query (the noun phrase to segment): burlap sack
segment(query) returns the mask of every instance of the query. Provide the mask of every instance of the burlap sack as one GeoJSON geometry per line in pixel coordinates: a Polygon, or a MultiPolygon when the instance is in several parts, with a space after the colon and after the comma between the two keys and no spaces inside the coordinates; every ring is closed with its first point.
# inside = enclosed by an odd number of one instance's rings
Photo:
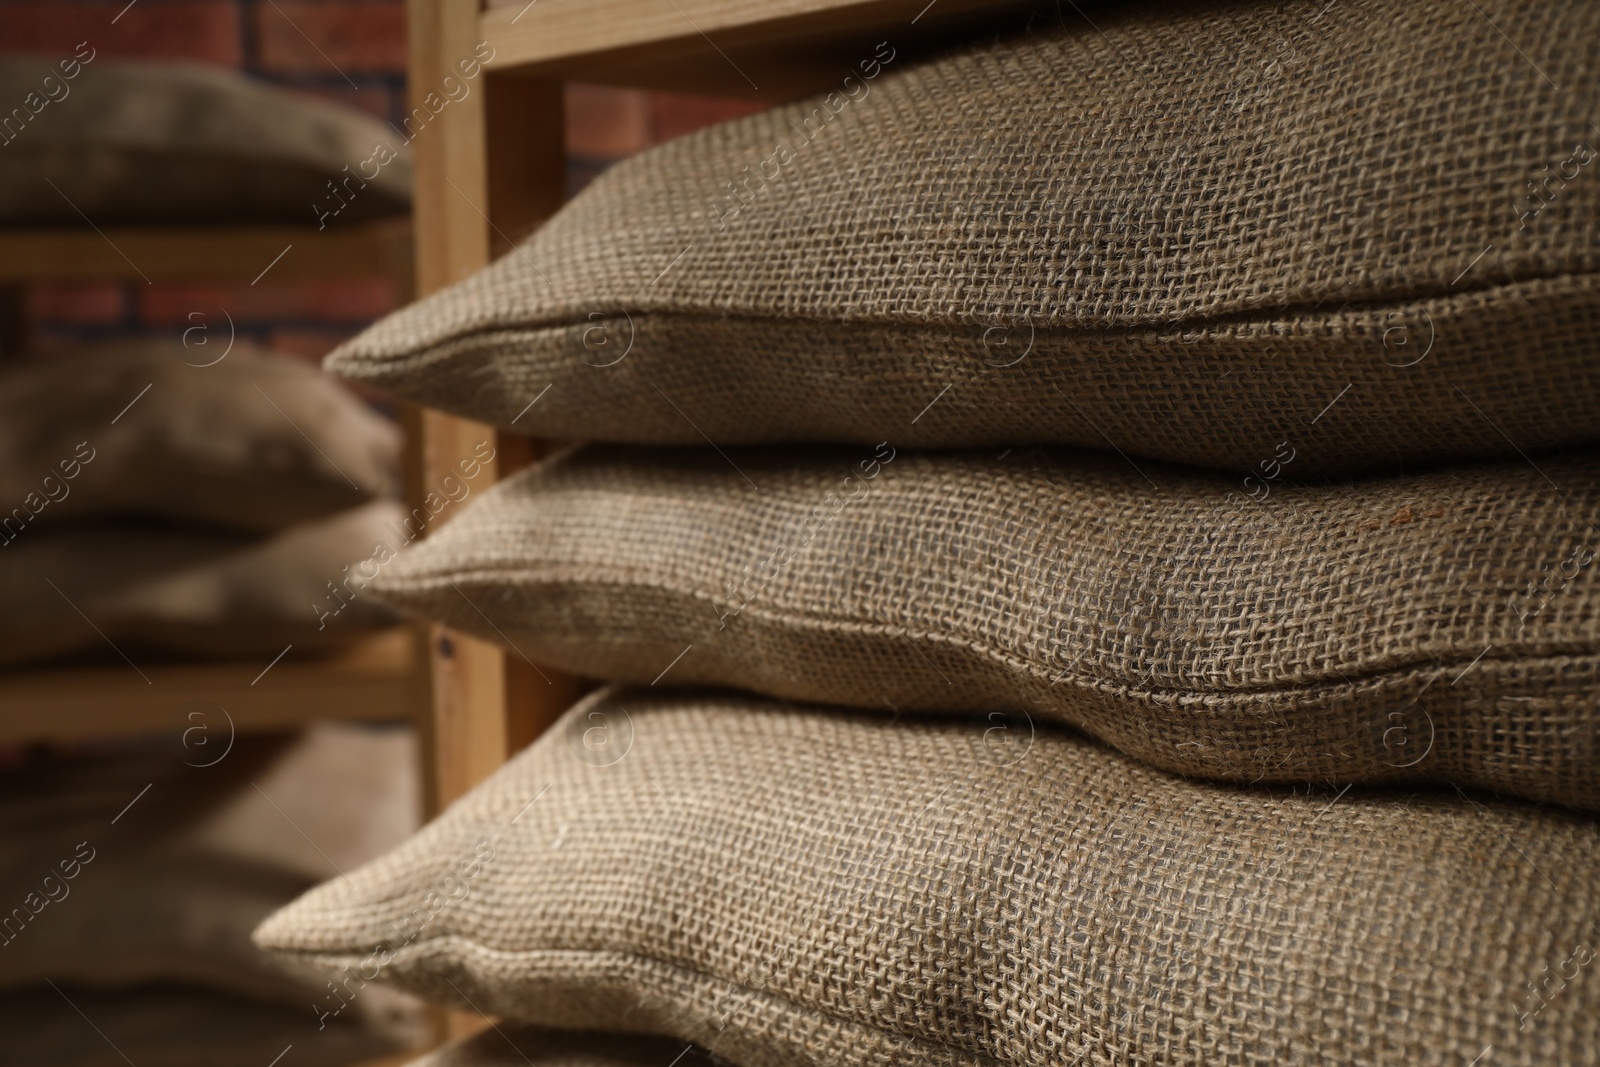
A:
{"type": "Polygon", "coordinates": [[[1600,1035],[1600,987],[1591,977],[1600,911],[1600,826],[1562,810],[1481,800],[1451,791],[1407,796],[1255,789],[1197,783],[1165,775],[1068,732],[1045,728],[996,746],[990,727],[799,709],[751,698],[602,692],[389,856],[309,893],[258,928],[257,943],[359,995],[362,980],[393,983],[446,1002],[529,1022],[656,1033],[694,1042],[744,1067],[838,1065],[1467,1063],[1492,1044],[1495,1064],[1594,1063],[1600,1035]]]}
{"type": "MultiPolygon", "coordinates": [[[[13,756],[0,785],[0,1001],[51,980],[70,990],[164,984],[205,988],[302,1009],[323,990],[292,979],[270,963],[250,941],[250,932],[262,919],[338,869],[386,852],[367,848],[371,835],[352,835],[343,824],[366,816],[382,825],[384,794],[372,790],[377,771],[392,770],[397,753],[369,728],[363,745],[354,727],[321,727],[291,747],[287,737],[230,736],[221,712],[190,719],[175,700],[171,737],[102,743],[85,752],[33,750],[20,760],[13,756]],[[271,823],[291,820],[327,854],[308,872],[271,823]],[[338,774],[305,797],[289,791],[302,785],[310,762],[338,774]],[[219,829],[255,831],[248,840],[224,839],[219,829]],[[247,824],[242,811],[257,812],[264,832],[247,824]]],[[[420,1035],[420,1011],[410,999],[386,990],[336,1018],[342,1024],[360,1016],[364,1025],[398,1039],[420,1035]]],[[[0,1026],[0,1063],[70,1061],[8,1059],[5,1029],[0,1026]]]]}
{"type": "Polygon", "coordinates": [[[314,884],[317,879],[209,850],[184,847],[183,838],[205,807],[221,803],[256,778],[285,750],[285,738],[240,736],[217,766],[202,770],[184,761],[201,762],[180,745],[136,744],[73,756],[35,752],[9,766],[0,784],[0,989],[9,992],[53,980],[73,985],[105,986],[144,981],[186,982],[284,1002],[302,1002],[309,988],[274,971],[248,941],[248,930],[263,917],[314,884]]]}
{"type": "MultiPolygon", "coordinates": [[[[422,759],[416,734],[403,725],[324,721],[309,725],[290,748],[267,772],[252,776],[228,802],[208,805],[203,819],[185,839],[186,844],[293,871],[319,881],[335,871],[352,868],[383,854],[418,829],[423,802],[420,774],[422,759]]],[[[218,748],[225,739],[225,726],[216,726],[218,748]]],[[[187,757],[196,762],[207,762],[198,754],[187,757]]]]}
{"type": "Polygon", "coordinates": [[[1245,2],[1129,5],[1040,25],[1035,32],[915,68],[893,39],[863,50],[835,93],[714,127],[615,166],[522,246],[480,274],[388,318],[331,355],[330,368],[428,404],[546,438],[692,444],[804,440],[942,447],[1060,443],[1250,470],[1291,437],[1303,473],[1382,469],[1451,457],[1505,455],[1596,439],[1600,390],[1600,191],[1586,85],[1600,59],[1600,6],[1576,0],[1530,5],[1506,37],[1471,4],[1412,0],[1245,2]]]}
{"type": "Polygon", "coordinates": [[[177,982],[300,1007],[318,994],[315,984],[294,980],[269,965],[249,941],[249,932],[257,923],[313,884],[298,874],[213,853],[158,849],[139,854],[108,849],[105,827],[95,827],[83,843],[65,842],[60,855],[40,854],[6,878],[7,910],[0,914],[0,988],[13,989],[41,985],[46,981],[115,988],[151,982],[177,982]],[[80,872],[71,881],[63,878],[55,865],[73,859],[80,872]]]}
{"type": "Polygon", "coordinates": [[[409,1067],[708,1067],[713,1061],[683,1042],[648,1036],[587,1032],[566,1032],[536,1027],[519,1027],[503,1024],[445,1046],[413,1062],[409,1067]]]}
{"type": "Polygon", "coordinates": [[[798,699],[879,709],[1018,712],[1075,725],[1152,764],[1181,773],[1240,781],[1451,781],[1600,810],[1600,453],[1489,465],[1318,488],[1288,488],[1282,478],[1246,488],[1230,477],[1094,454],[1035,449],[983,454],[842,450],[643,450],[604,445],[566,454],[498,486],[383,571],[373,589],[389,602],[581,674],[642,683],[727,685],[798,699]]]}
{"type": "Polygon", "coordinates": [[[272,531],[398,493],[399,430],[338,383],[301,362],[238,343],[224,356],[228,339],[219,336],[202,345],[196,333],[192,345],[140,342],[105,345],[17,364],[0,375],[0,552],[14,541],[70,517],[134,514],[197,521],[252,531],[272,531]]]}
{"type": "Polygon", "coordinates": [[[295,654],[338,649],[399,621],[394,612],[364,592],[363,574],[375,573],[374,548],[396,540],[391,528],[404,514],[398,503],[381,501],[253,543],[223,534],[126,524],[94,524],[36,533],[0,551],[0,664],[13,665],[74,652],[98,652],[113,659],[136,651],[222,657],[274,656],[291,644],[295,654]]]}
{"type": "Polygon", "coordinates": [[[85,216],[95,225],[288,223],[323,228],[404,213],[410,205],[411,165],[404,138],[375,117],[213,67],[185,63],[112,61],[88,42],[56,59],[11,57],[0,64],[0,225],[84,225],[85,216]]]}

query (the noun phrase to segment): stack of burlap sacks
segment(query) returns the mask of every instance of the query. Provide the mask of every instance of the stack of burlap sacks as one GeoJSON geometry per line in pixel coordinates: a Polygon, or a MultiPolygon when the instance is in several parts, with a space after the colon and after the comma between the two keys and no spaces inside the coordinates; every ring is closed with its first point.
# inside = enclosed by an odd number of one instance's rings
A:
{"type": "Polygon", "coordinates": [[[117,663],[212,657],[271,662],[274,656],[331,653],[398,623],[395,613],[360,593],[378,558],[404,542],[406,514],[399,504],[398,428],[343,386],[293,357],[226,340],[205,348],[151,341],[128,341],[36,355],[0,370],[0,644],[0,670],[95,656],[117,663]]]}
{"type": "Polygon", "coordinates": [[[592,441],[507,480],[387,568],[374,585],[389,602],[510,646],[531,660],[612,682],[388,857],[317,889],[258,929],[258,942],[353,997],[374,981],[505,1019],[499,1031],[435,1054],[429,1064],[668,1064],[691,1044],[739,1067],[894,1064],[1592,1063],[1600,1053],[1600,713],[1600,347],[1600,193],[1585,94],[1600,56],[1600,7],[1558,1],[1498,25],[1470,3],[1137,3],[1056,22],[917,66],[884,41],[831,94],[704,131],[616,166],[516,251],[478,275],[382,322],[330,358],[335,371],[515,432],[592,441]]]}
{"type": "MultiPolygon", "coordinates": [[[[0,670],[83,654],[253,658],[333,651],[396,622],[392,613],[360,598],[362,566],[413,535],[398,504],[398,432],[362,400],[296,360],[246,342],[225,308],[197,304],[172,342],[126,339],[77,348],[0,355],[0,670]]],[[[19,231],[52,226],[194,227],[371,223],[409,210],[411,170],[408,152],[385,146],[373,161],[374,143],[396,141],[394,131],[371,116],[207,65],[115,60],[86,40],[64,59],[0,56],[0,97],[17,104],[0,133],[0,227],[19,231]]]]}
{"type": "Polygon", "coordinates": [[[230,740],[218,712],[206,746],[201,718],[178,750],[170,738],[124,738],[0,750],[0,900],[0,1063],[84,1067],[124,1064],[207,1067],[220,1063],[268,1063],[292,1042],[296,1062],[309,1067],[344,1067],[415,1045],[425,1027],[425,1012],[411,997],[376,989],[349,1010],[319,1019],[305,1008],[326,991],[323,982],[307,984],[282,973],[251,942],[250,933],[261,920],[328,876],[379,856],[416,829],[420,795],[414,742],[407,730],[352,724],[318,724],[299,737],[242,733],[230,740]]]}

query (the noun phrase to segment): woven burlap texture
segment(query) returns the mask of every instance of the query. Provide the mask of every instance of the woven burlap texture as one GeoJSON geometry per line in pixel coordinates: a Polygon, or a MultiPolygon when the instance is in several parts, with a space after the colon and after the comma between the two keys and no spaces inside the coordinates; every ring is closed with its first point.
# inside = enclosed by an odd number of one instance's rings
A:
{"type": "Polygon", "coordinates": [[[812,449],[676,450],[594,445],[562,455],[497,487],[382,571],[373,590],[389,602],[583,675],[640,683],[729,685],[789,698],[880,709],[1014,710],[1075,725],[1161,768],[1233,781],[1453,781],[1600,810],[1600,454],[1520,461],[1313,488],[1278,487],[1258,503],[1229,477],[1090,453],[1040,449],[981,454],[812,449]]]}
{"type": "Polygon", "coordinates": [[[627,691],[594,697],[391,855],[313,890],[257,929],[261,945],[340,984],[349,968],[450,1003],[539,1024],[657,1032],[695,1042],[743,1067],[818,1065],[1325,1064],[1467,1063],[1492,1043],[1495,1063],[1593,1063],[1600,1038],[1600,986],[1589,976],[1600,910],[1600,826],[1557,809],[1443,793],[1376,796],[1216,786],[1164,775],[1069,732],[1045,729],[1002,746],[980,725],[803,709],[743,697],[627,691]]]}
{"type": "Polygon", "coordinates": [[[499,1026],[444,1046],[411,1063],[408,1067],[707,1067],[712,1062],[696,1050],[686,1049],[683,1042],[657,1037],[587,1032],[567,1032],[534,1027],[499,1026]]]}
{"type": "Polygon", "coordinates": [[[615,165],[522,246],[480,274],[388,318],[331,355],[330,368],[412,399],[541,437],[655,443],[876,442],[935,447],[1062,443],[1249,470],[1287,435],[1300,444],[1302,472],[1345,472],[1467,456],[1500,456],[1594,440],[1600,396],[1600,197],[1584,85],[1600,61],[1600,5],[1568,0],[1519,9],[1513,44],[1470,3],[1306,2],[1127,5],[956,55],[914,67],[910,48],[862,46],[868,68],[833,95],[722,124],[615,165]]]}

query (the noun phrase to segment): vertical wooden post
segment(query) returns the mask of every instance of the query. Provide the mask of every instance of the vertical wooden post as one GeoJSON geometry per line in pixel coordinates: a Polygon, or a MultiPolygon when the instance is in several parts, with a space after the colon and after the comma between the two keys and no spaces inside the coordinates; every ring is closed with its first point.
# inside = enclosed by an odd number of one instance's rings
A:
{"type": "MultiPolygon", "coordinates": [[[[434,115],[427,106],[444,98],[444,77],[463,82],[457,62],[475,59],[478,10],[477,0],[408,0],[408,94],[412,117],[405,127],[412,140],[415,174],[413,215],[416,247],[416,288],[423,297],[480,269],[489,259],[489,229],[473,205],[486,199],[487,182],[483,118],[483,80],[481,74],[466,97],[448,102],[434,115]]],[[[501,653],[491,645],[433,626],[427,640],[433,708],[422,740],[430,773],[427,791],[432,816],[503,761],[503,665],[501,653]]],[[[423,409],[413,423],[421,438],[413,452],[419,464],[413,492],[422,495],[434,490],[479,441],[494,439],[492,429],[423,409]]]]}
{"type": "MultiPolygon", "coordinates": [[[[478,35],[478,0],[408,0],[409,93],[414,120],[410,126],[415,168],[414,208],[418,291],[422,296],[454,283],[486,265],[492,254],[503,252],[561,205],[565,176],[560,86],[496,73],[492,57],[473,78],[465,74],[489,52],[478,35]]],[[[515,747],[529,740],[562,711],[573,695],[572,683],[548,669],[541,671],[489,643],[436,626],[428,637],[433,708],[424,748],[431,758],[430,811],[435,813],[495,769],[515,747]]],[[[478,423],[424,410],[414,419],[420,432],[418,488],[425,494],[484,442],[494,442],[497,454],[479,486],[533,460],[537,445],[478,423]]]]}

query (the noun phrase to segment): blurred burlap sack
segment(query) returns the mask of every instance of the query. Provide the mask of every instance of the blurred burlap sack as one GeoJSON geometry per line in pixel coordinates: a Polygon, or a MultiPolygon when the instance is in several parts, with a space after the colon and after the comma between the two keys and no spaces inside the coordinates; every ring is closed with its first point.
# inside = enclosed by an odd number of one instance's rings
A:
{"type": "Polygon", "coordinates": [[[1600,1037],[1600,986],[1590,980],[1600,907],[1600,831],[1592,817],[1446,791],[1405,795],[1220,786],[1168,776],[1071,732],[1043,727],[999,745],[984,725],[805,709],[749,697],[609,690],[572,709],[553,729],[389,855],[317,888],[261,925],[256,942],[298,967],[352,991],[374,981],[525,1023],[660,1034],[695,1043],[741,1067],[924,1065],[1214,1064],[1467,1063],[1492,1044],[1496,1064],[1590,1063],[1600,1037]]]}
{"type": "Polygon", "coordinates": [[[1276,478],[1246,479],[1100,454],[1041,449],[952,454],[858,449],[666,450],[594,445],[556,457],[495,487],[382,571],[372,590],[388,602],[583,675],[657,685],[715,683],[802,700],[880,709],[1021,713],[1073,725],[1165,770],[1234,781],[1459,783],[1597,810],[1600,793],[1600,452],[1541,458],[1537,471],[1520,460],[1318,487],[1288,485],[1291,461],[1276,478]]]}
{"type": "Polygon", "coordinates": [[[411,163],[404,137],[373,116],[205,64],[109,60],[88,42],[55,59],[8,57],[0,62],[0,97],[10,109],[0,126],[0,225],[82,225],[85,216],[98,225],[283,223],[328,226],[404,214],[410,205],[411,163]]]}
{"type": "Polygon", "coordinates": [[[393,531],[405,513],[396,501],[378,501],[332,517],[309,522],[257,542],[223,532],[118,522],[91,523],[28,533],[0,551],[0,642],[0,664],[12,665],[80,651],[107,651],[108,640],[121,649],[220,657],[274,655],[292,643],[297,653],[334,650],[398,622],[397,614],[364,591],[363,575],[374,575],[398,538],[393,531]]]}
{"type": "Polygon", "coordinates": [[[269,532],[399,493],[399,429],[334,380],[299,361],[217,336],[203,342],[196,333],[190,343],[126,342],[40,356],[0,372],[0,550],[40,523],[57,527],[62,519],[133,515],[204,523],[253,532],[269,532]]]}
{"type": "Polygon", "coordinates": [[[482,272],[385,319],[331,355],[329,368],[426,404],[544,438],[652,443],[891,442],[911,448],[1064,444],[1249,471],[1289,438],[1305,474],[1399,469],[1451,458],[1505,456],[1600,437],[1600,191],[1587,85],[1600,61],[1600,4],[1577,0],[1524,5],[1505,35],[1474,4],[1426,0],[1228,0],[1127,5],[1036,21],[1033,30],[916,66],[906,41],[863,42],[832,92],[682,137],[612,167],[522,245],[482,272]]]}
{"type": "MultiPolygon", "coordinates": [[[[321,723],[302,737],[234,736],[224,709],[213,704],[196,716],[174,708],[172,737],[100,741],[82,750],[35,750],[0,777],[0,966],[0,1019],[33,990],[55,981],[78,996],[91,989],[108,1016],[119,1015],[117,995],[157,1015],[183,1014],[185,1003],[222,997],[278,1007],[254,1015],[315,1034],[318,1017],[309,1005],[327,990],[286,975],[251,943],[250,932],[262,919],[341,867],[351,869],[398,844],[418,823],[416,750],[409,735],[399,730],[321,723]],[[285,1006],[297,1017],[284,1023],[285,1006]]],[[[390,990],[375,991],[325,1022],[362,1026],[403,1046],[418,1037],[423,1023],[414,1001],[390,990]]],[[[41,1047],[0,1028],[0,1058],[41,1047]]],[[[250,1030],[251,1006],[220,1001],[217,1010],[250,1030]]],[[[41,1021],[37,1042],[52,1028],[41,1021]]],[[[203,1032],[189,1037],[204,1048],[203,1032]]]]}

